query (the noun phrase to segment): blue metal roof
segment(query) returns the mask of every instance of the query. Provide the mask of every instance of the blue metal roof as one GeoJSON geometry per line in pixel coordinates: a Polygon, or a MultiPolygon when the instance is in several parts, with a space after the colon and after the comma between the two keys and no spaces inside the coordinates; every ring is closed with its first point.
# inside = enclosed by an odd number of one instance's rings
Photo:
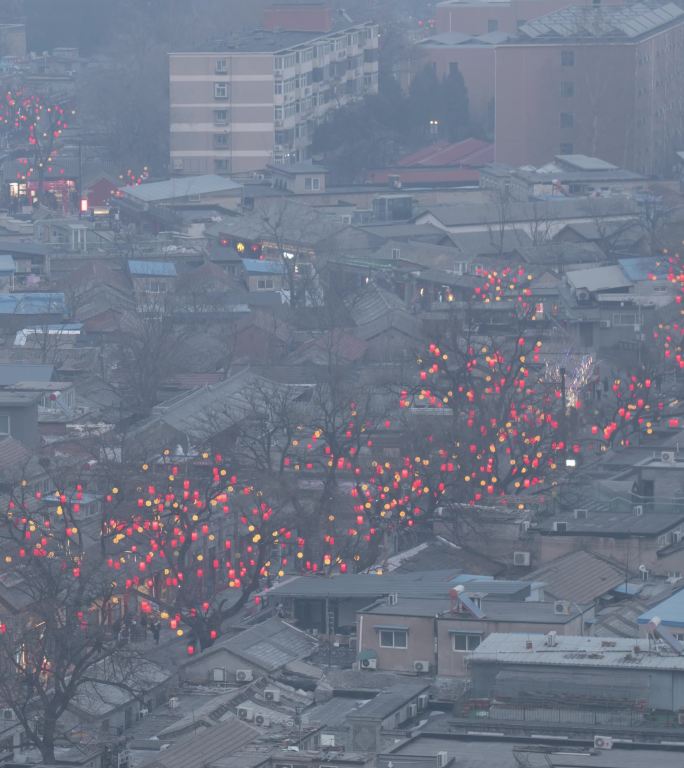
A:
{"type": "Polygon", "coordinates": [[[683,589],[639,616],[637,620],[638,624],[647,624],[653,617],[659,617],[663,625],[671,627],[684,627],[684,589],[683,589]]]}
{"type": "Polygon", "coordinates": [[[624,258],[618,259],[618,264],[626,276],[631,280],[635,282],[648,280],[650,275],[655,275],[658,280],[667,279],[668,269],[665,258],[658,265],[651,257],[636,257],[634,258],[624,258]]]}
{"type": "Polygon", "coordinates": [[[284,274],[285,272],[284,264],[270,260],[246,259],[242,259],[243,268],[249,273],[262,274],[284,274]]]}
{"type": "Polygon", "coordinates": [[[22,315],[43,314],[64,314],[66,310],[64,293],[12,293],[10,294],[0,294],[0,314],[18,314],[22,315]]]}
{"type": "Polygon", "coordinates": [[[175,277],[177,274],[174,262],[134,260],[128,260],[128,267],[130,274],[134,276],[148,276],[175,277]]]}

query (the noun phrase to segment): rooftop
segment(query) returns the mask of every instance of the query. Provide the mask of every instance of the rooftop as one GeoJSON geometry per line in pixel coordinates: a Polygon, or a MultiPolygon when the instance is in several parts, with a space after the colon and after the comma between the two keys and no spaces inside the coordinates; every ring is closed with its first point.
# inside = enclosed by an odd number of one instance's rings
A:
{"type": "Polygon", "coordinates": [[[174,262],[138,260],[128,260],[128,268],[131,275],[137,277],[156,276],[165,277],[176,277],[176,268],[174,262]]]}
{"type": "Polygon", "coordinates": [[[570,6],[532,20],[520,27],[521,37],[533,40],[566,39],[611,39],[634,40],[647,35],[684,17],[684,10],[675,4],[637,3],[632,5],[598,6],[570,6]]]}
{"type": "Polygon", "coordinates": [[[20,382],[26,382],[26,381],[47,383],[51,381],[55,367],[49,364],[27,363],[0,363],[0,387],[13,386],[20,382]]]}
{"type": "Polygon", "coordinates": [[[544,583],[545,593],[555,598],[585,603],[589,603],[627,581],[624,567],[587,551],[575,551],[542,566],[529,574],[527,578],[544,583]]]}
{"type": "Polygon", "coordinates": [[[684,512],[651,512],[641,515],[636,515],[630,512],[593,511],[584,519],[576,519],[570,511],[552,519],[546,518],[539,522],[537,530],[544,534],[567,535],[602,536],[608,535],[614,538],[623,538],[629,536],[654,536],[671,530],[684,521],[684,512]],[[565,532],[554,530],[554,523],[566,523],[565,532]]]}
{"type": "Polygon", "coordinates": [[[408,681],[399,683],[380,693],[374,698],[349,715],[350,719],[384,719],[403,707],[407,703],[425,691],[430,687],[430,682],[408,681]]]}
{"type": "Polygon", "coordinates": [[[663,625],[671,627],[684,627],[684,590],[680,590],[662,602],[637,617],[637,624],[648,624],[655,617],[659,617],[663,625]]]}
{"type": "Polygon", "coordinates": [[[622,288],[630,288],[634,285],[625,275],[621,268],[616,265],[608,265],[576,270],[567,273],[566,279],[571,286],[575,289],[585,289],[592,292],[622,288]]]}
{"type": "Polygon", "coordinates": [[[285,266],[280,262],[272,260],[248,259],[241,259],[243,267],[247,273],[258,274],[275,274],[280,275],[285,274],[285,266]]]}
{"type": "Polygon", "coordinates": [[[140,201],[152,203],[201,195],[216,194],[224,192],[236,192],[242,189],[242,185],[227,178],[209,173],[208,175],[176,177],[164,181],[144,183],[140,185],[122,187],[121,191],[125,197],[130,197],[140,201]]]}

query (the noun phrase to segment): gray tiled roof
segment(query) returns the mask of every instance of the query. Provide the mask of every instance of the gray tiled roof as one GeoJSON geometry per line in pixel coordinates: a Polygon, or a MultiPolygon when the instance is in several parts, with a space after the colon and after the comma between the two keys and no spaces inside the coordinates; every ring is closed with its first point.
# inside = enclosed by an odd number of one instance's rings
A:
{"type": "Polygon", "coordinates": [[[529,574],[527,578],[544,583],[546,594],[555,598],[585,603],[589,603],[610,591],[626,580],[625,567],[585,551],[575,551],[542,566],[529,574]]]}

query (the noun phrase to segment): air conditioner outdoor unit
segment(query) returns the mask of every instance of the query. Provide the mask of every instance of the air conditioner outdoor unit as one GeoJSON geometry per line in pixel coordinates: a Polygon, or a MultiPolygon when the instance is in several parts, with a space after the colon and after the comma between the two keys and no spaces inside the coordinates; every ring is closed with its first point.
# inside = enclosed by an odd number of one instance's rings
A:
{"type": "Polygon", "coordinates": [[[320,745],[322,748],[329,747],[335,747],[336,745],[335,734],[321,734],[320,739],[320,745]]]}
{"type": "Polygon", "coordinates": [[[280,696],[281,692],[277,689],[265,689],[264,694],[265,700],[271,702],[277,703],[280,702],[280,696]]]}
{"type": "Polygon", "coordinates": [[[250,707],[243,706],[238,707],[237,711],[238,719],[246,721],[252,721],[254,718],[254,710],[250,707]]]}
{"type": "Polygon", "coordinates": [[[262,714],[257,714],[254,718],[255,724],[259,726],[270,726],[270,719],[262,714]]]}
{"type": "Polygon", "coordinates": [[[169,708],[174,709],[178,708],[179,704],[179,698],[174,696],[169,698],[168,704],[169,708]]]}
{"type": "Polygon", "coordinates": [[[613,741],[612,737],[602,736],[594,736],[594,748],[604,750],[608,749],[612,749],[613,745],[613,741]]]}
{"type": "Polygon", "coordinates": [[[611,321],[609,320],[601,320],[600,323],[600,327],[605,328],[610,328],[611,326],[611,321]]]}
{"type": "Polygon", "coordinates": [[[408,705],[407,710],[407,715],[409,719],[417,716],[418,710],[417,703],[412,703],[408,705]]]}
{"type": "Polygon", "coordinates": [[[430,662],[426,660],[415,660],[413,663],[413,668],[415,672],[420,673],[425,673],[429,672],[430,666],[430,662]]]}
{"type": "Polygon", "coordinates": [[[182,170],[183,168],[183,159],[181,158],[173,158],[173,163],[172,161],[173,169],[176,170],[182,170]]]}
{"type": "Polygon", "coordinates": [[[553,523],[553,532],[566,533],[567,531],[567,522],[557,521],[553,523]]]}
{"type": "Polygon", "coordinates": [[[666,463],[675,463],[675,456],[674,452],[668,451],[661,451],[661,462],[666,463]]]}
{"type": "Polygon", "coordinates": [[[249,682],[253,680],[253,671],[250,669],[238,669],[236,672],[236,682],[249,682]]]}
{"type": "Polygon", "coordinates": [[[211,678],[213,682],[226,682],[226,670],[223,668],[213,668],[212,671],[212,678],[211,678]]]}
{"type": "Polygon", "coordinates": [[[574,515],[575,519],[582,520],[583,520],[587,519],[588,515],[588,510],[584,508],[578,508],[574,510],[574,515]]]}
{"type": "Polygon", "coordinates": [[[566,601],[560,600],[554,601],[554,613],[558,615],[565,615],[569,614],[570,607],[570,603],[566,601]]]}
{"type": "Polygon", "coordinates": [[[513,562],[514,566],[522,567],[526,567],[530,565],[531,556],[530,552],[522,551],[516,551],[513,555],[513,562]]]}
{"type": "Polygon", "coordinates": [[[360,665],[362,669],[376,669],[377,665],[377,659],[371,658],[361,660],[360,665]]]}
{"type": "Polygon", "coordinates": [[[449,759],[448,752],[444,751],[438,751],[437,754],[437,768],[444,768],[448,765],[449,759]]]}
{"type": "Polygon", "coordinates": [[[639,516],[643,515],[644,510],[643,505],[634,505],[633,510],[633,512],[635,516],[639,516]]]}

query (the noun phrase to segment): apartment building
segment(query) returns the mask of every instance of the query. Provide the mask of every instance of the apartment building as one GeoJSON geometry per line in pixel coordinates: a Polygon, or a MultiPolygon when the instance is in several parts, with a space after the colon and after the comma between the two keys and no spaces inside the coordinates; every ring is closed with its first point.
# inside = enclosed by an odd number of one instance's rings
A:
{"type": "Polygon", "coordinates": [[[555,154],[587,154],[648,176],[670,173],[674,154],[684,137],[684,66],[684,10],[674,3],[639,2],[628,6],[571,7],[551,13],[521,26],[516,39],[495,46],[495,161],[514,165],[539,164],[555,154]]]}
{"type": "Polygon", "coordinates": [[[230,40],[218,51],[170,53],[170,144],[171,166],[174,174],[238,174],[263,169],[269,163],[286,164],[309,160],[314,129],[331,110],[369,94],[378,93],[378,26],[371,22],[350,25],[347,18],[339,17],[345,24],[335,29],[335,19],[320,6],[296,6],[298,12],[290,17],[281,9],[265,18],[265,25],[279,27],[261,29],[246,37],[230,40]],[[301,31],[286,28],[288,17],[301,31]]]}

